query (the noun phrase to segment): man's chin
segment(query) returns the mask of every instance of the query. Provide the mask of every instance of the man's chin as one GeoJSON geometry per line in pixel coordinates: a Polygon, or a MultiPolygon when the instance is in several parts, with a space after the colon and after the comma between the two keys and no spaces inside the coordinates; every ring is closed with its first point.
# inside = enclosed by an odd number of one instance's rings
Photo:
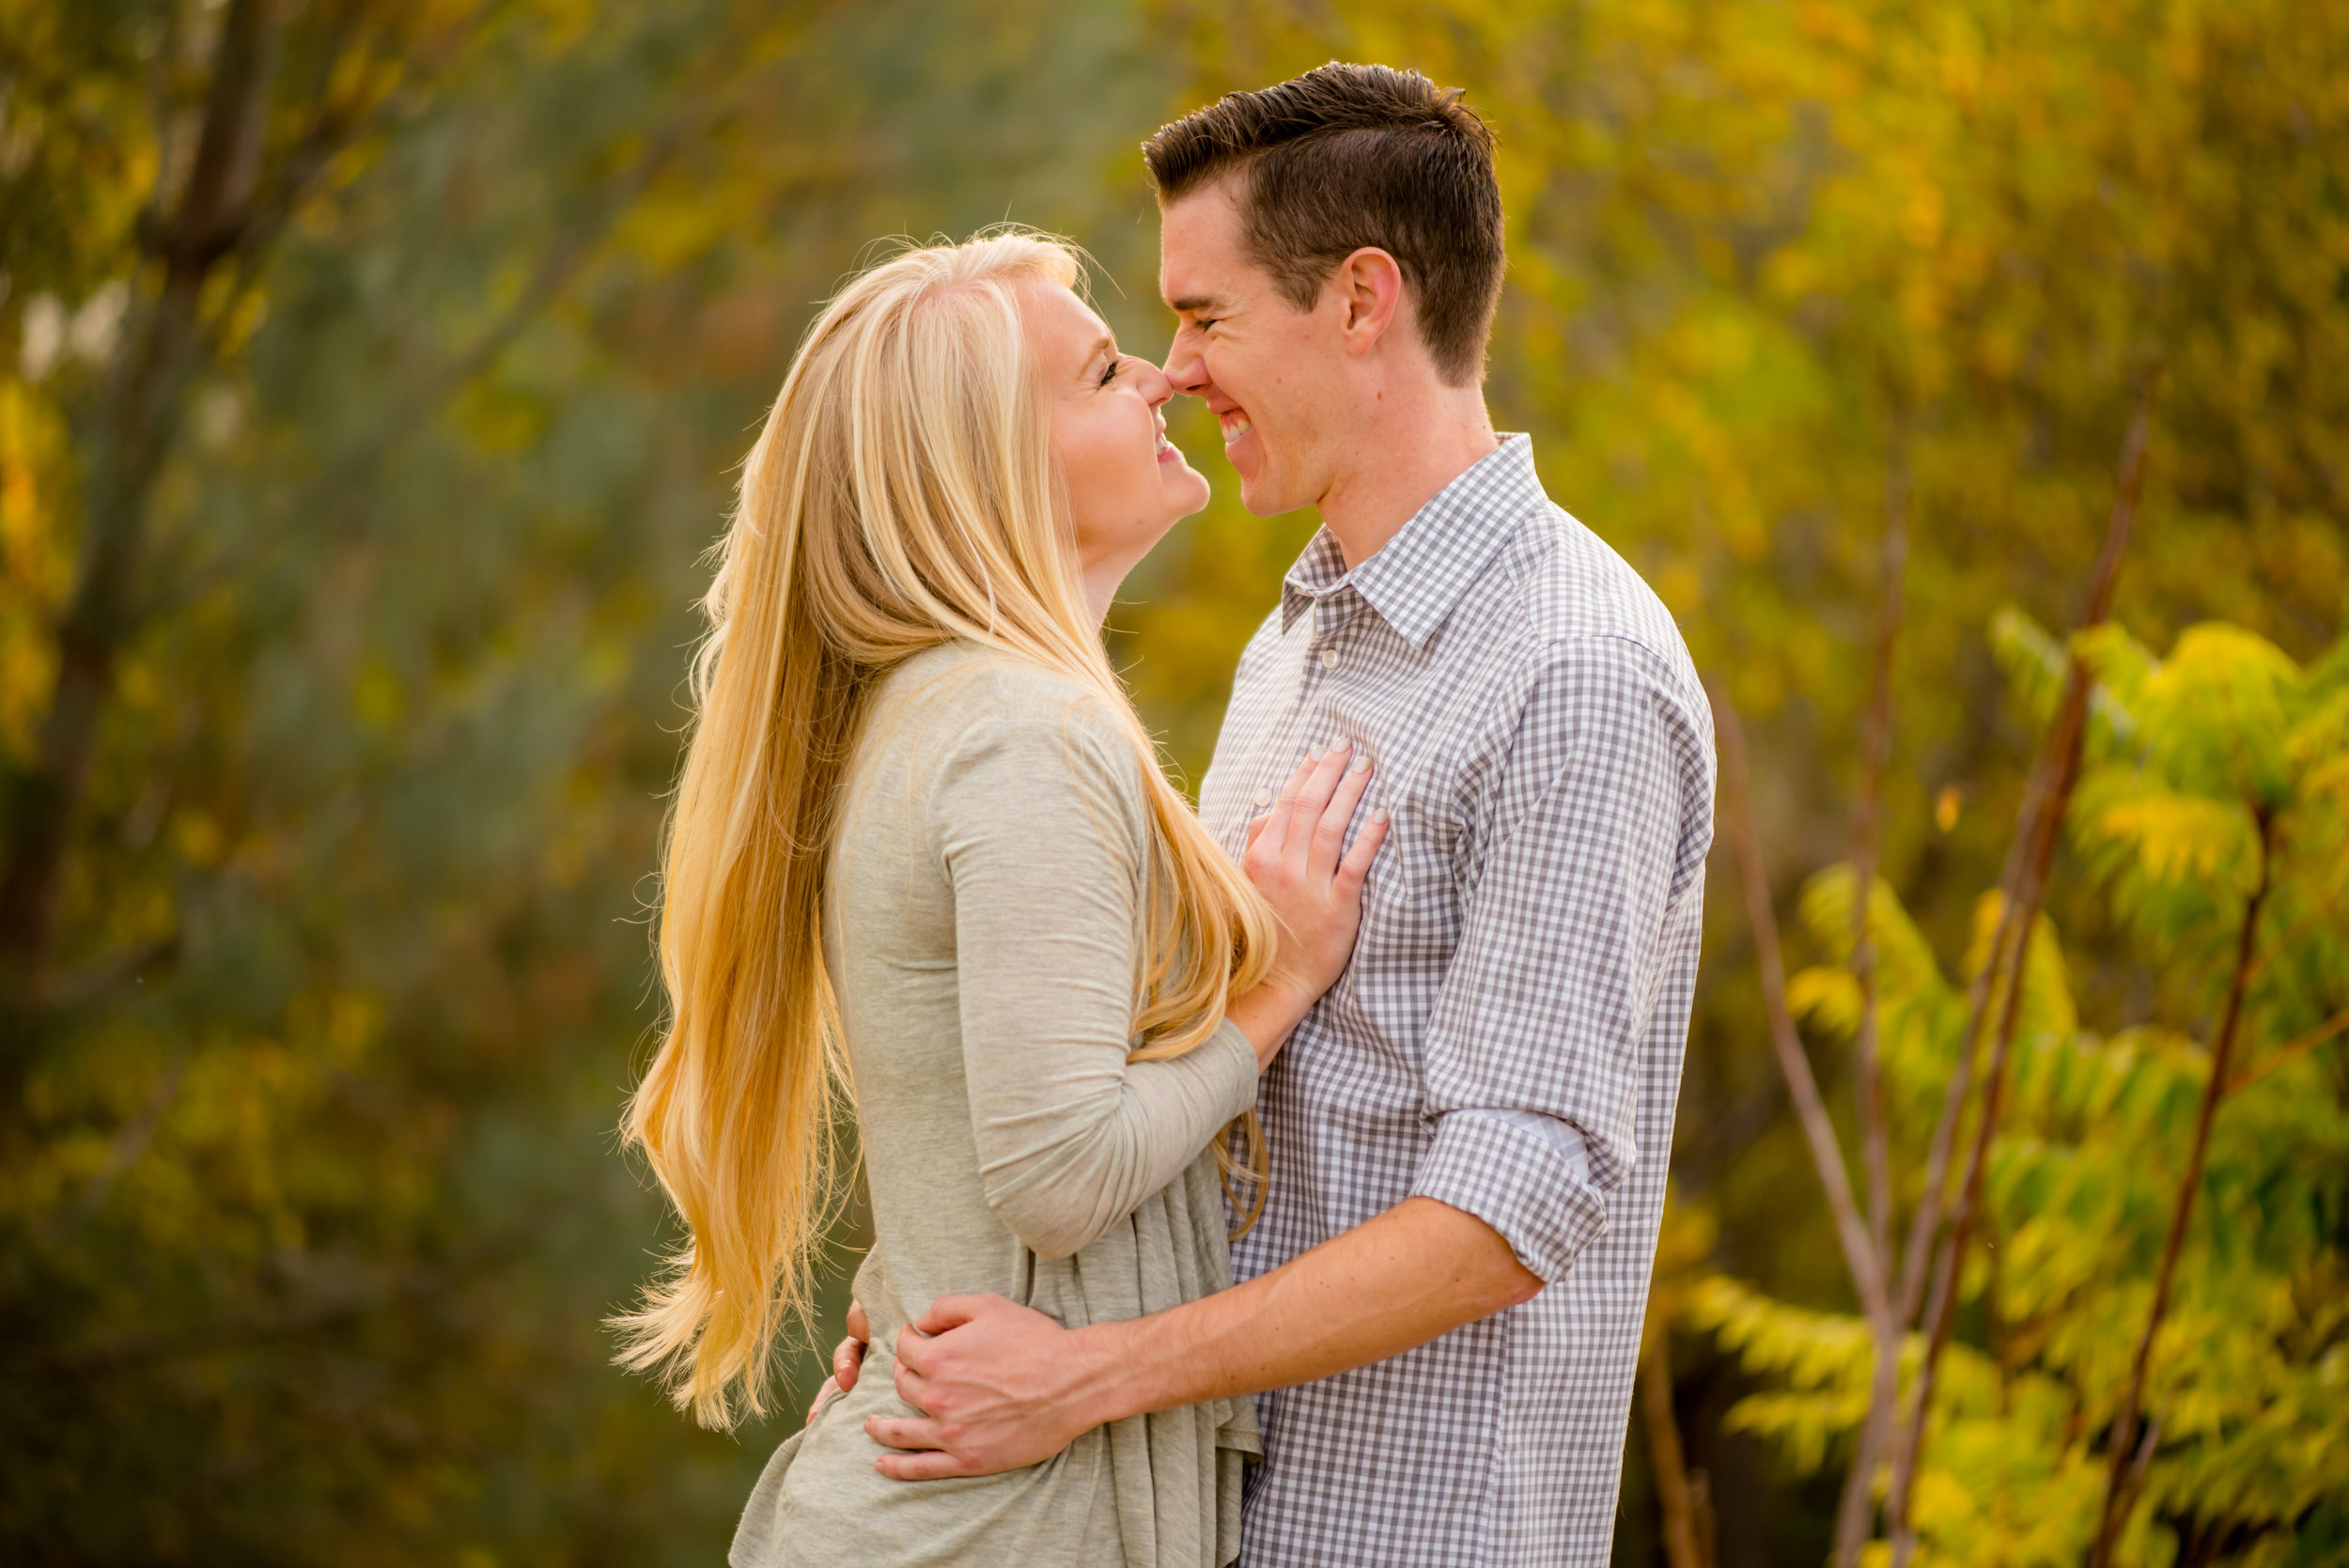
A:
{"type": "Polygon", "coordinates": [[[1285,495],[1283,488],[1260,471],[1257,474],[1241,474],[1241,498],[1244,507],[1252,515],[1262,518],[1270,518],[1294,510],[1303,504],[1285,495]]]}

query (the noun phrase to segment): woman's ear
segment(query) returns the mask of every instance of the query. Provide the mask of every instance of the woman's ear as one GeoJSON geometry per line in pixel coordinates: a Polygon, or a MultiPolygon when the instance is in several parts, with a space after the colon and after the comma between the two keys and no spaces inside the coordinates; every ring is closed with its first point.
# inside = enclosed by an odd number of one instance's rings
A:
{"type": "Polygon", "coordinates": [[[1331,284],[1338,291],[1345,309],[1340,327],[1348,355],[1357,356],[1366,353],[1385,335],[1402,307],[1404,285],[1399,264],[1391,254],[1377,247],[1363,247],[1353,252],[1340,263],[1331,284]]]}

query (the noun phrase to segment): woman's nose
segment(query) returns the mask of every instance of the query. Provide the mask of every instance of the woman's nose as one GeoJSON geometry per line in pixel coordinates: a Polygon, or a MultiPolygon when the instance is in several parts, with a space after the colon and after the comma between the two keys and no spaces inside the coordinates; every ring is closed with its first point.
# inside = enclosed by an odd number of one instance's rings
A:
{"type": "Polygon", "coordinates": [[[1156,409],[1170,401],[1175,392],[1174,386],[1166,373],[1157,365],[1138,358],[1135,384],[1144,396],[1149,406],[1156,409]]]}

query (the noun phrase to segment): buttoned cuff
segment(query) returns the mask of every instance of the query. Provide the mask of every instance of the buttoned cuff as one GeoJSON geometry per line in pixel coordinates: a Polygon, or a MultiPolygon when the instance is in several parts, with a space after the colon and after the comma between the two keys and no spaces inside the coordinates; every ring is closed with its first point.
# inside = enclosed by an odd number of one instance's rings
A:
{"type": "Polygon", "coordinates": [[[1476,1217],[1501,1234],[1525,1267],[1548,1285],[1565,1277],[1579,1252],[1607,1230],[1606,1210],[1585,1175],[1579,1149],[1501,1117],[1459,1110],[1439,1119],[1435,1141],[1421,1165],[1412,1195],[1434,1199],[1476,1217]]]}

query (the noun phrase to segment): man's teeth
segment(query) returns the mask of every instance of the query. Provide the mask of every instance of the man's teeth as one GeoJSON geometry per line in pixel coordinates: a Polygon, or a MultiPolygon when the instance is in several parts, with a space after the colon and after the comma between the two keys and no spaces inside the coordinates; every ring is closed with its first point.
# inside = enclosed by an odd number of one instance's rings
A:
{"type": "Polygon", "coordinates": [[[1252,422],[1244,416],[1228,418],[1223,424],[1221,433],[1224,443],[1228,445],[1239,440],[1252,428],[1252,422]]]}

